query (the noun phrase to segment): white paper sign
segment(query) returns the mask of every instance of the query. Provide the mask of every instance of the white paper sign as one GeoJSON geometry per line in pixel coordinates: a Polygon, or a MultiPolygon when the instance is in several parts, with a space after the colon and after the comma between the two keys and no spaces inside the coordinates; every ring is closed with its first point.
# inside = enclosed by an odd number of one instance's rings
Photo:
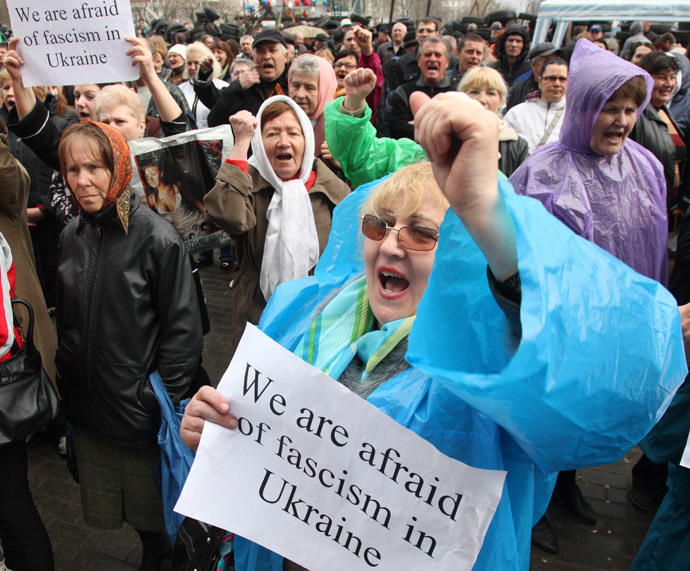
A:
{"type": "Polygon", "coordinates": [[[313,571],[324,569],[471,569],[501,496],[506,472],[475,469],[442,454],[424,439],[396,423],[382,412],[285,349],[250,324],[218,388],[231,402],[231,411],[239,420],[239,429],[231,431],[207,422],[193,466],[175,511],[234,532],[256,542],[313,571]]]}
{"type": "Polygon", "coordinates": [[[7,0],[13,35],[22,39],[18,48],[24,60],[23,77],[25,86],[46,85],[72,85],[136,80],[139,75],[139,66],[131,67],[131,57],[124,54],[132,45],[125,41],[125,37],[135,35],[129,0],[7,0]]]}
{"type": "Polygon", "coordinates": [[[685,449],[684,450],[680,463],[680,465],[686,468],[690,469],[690,434],[689,434],[685,449]]]}

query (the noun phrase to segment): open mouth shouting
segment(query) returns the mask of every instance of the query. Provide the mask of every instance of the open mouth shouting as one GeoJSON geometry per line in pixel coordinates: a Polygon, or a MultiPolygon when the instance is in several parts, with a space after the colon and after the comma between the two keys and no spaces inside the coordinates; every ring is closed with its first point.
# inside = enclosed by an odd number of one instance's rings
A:
{"type": "Polygon", "coordinates": [[[380,294],[387,299],[396,299],[404,295],[409,287],[409,282],[405,275],[398,271],[392,268],[381,266],[378,271],[378,277],[380,294]]]}

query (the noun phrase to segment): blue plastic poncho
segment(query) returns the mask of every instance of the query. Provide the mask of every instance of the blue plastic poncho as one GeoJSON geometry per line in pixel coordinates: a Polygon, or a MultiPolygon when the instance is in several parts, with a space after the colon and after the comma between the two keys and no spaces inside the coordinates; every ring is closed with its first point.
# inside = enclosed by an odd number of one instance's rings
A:
{"type": "MultiPolygon", "coordinates": [[[[475,467],[508,470],[502,498],[486,536],[475,569],[528,569],[531,527],[546,509],[550,490],[545,484],[546,472],[610,462],[619,458],[649,431],[684,378],[686,371],[677,305],[665,288],[638,274],[597,247],[573,234],[533,200],[515,196],[507,181],[499,184],[515,221],[522,288],[521,320],[524,337],[514,355],[503,341],[509,324],[489,291],[485,259],[451,210],[442,225],[436,261],[410,337],[408,359],[414,367],[384,383],[367,399],[401,424],[424,437],[446,454],[475,467]]],[[[330,240],[313,276],[280,285],[261,317],[261,330],[293,351],[319,309],[332,294],[364,270],[357,222],[360,209],[376,182],[353,191],[335,210],[330,240]]],[[[282,570],[282,557],[241,538],[236,539],[236,569],[282,570]]]]}
{"type": "Polygon", "coordinates": [[[594,124],[601,110],[614,91],[632,77],[642,74],[647,84],[647,98],[637,111],[638,118],[650,100],[653,81],[645,71],[586,40],[579,40],[572,56],[566,97],[567,104],[559,141],[540,148],[524,162],[510,178],[516,192],[538,199],[553,214],[579,235],[593,242],[644,275],[665,284],[668,280],[666,249],[667,234],[666,187],[663,169],[652,153],[628,138],[618,154],[611,156],[602,156],[592,153],[590,141],[594,124]]]}

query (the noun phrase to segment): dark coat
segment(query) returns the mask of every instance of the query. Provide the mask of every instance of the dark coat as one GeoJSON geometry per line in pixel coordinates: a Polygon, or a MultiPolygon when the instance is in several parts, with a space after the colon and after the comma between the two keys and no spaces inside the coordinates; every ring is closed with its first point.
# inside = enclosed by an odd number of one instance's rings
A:
{"type": "Polygon", "coordinates": [[[434,97],[437,94],[455,90],[458,83],[451,82],[446,75],[437,87],[430,87],[420,76],[418,80],[405,83],[397,88],[391,99],[391,109],[389,115],[389,122],[390,136],[395,139],[406,138],[414,140],[414,126],[408,122],[414,119],[409,102],[410,96],[413,92],[420,91],[426,94],[430,97],[434,97]]]}
{"type": "Polygon", "coordinates": [[[508,177],[516,170],[529,155],[529,150],[527,141],[521,137],[516,140],[499,140],[499,151],[500,155],[498,163],[499,169],[502,172],[508,177]]]}
{"type": "Polygon", "coordinates": [[[263,102],[270,97],[276,84],[280,84],[284,93],[288,94],[288,70],[287,65],[285,70],[278,80],[273,82],[261,82],[252,86],[247,91],[243,90],[239,80],[233,80],[226,89],[218,90],[211,81],[205,83],[195,82],[195,92],[204,105],[211,110],[207,118],[209,127],[229,123],[229,117],[242,110],[246,110],[256,115],[263,102]]]}
{"type": "Polygon", "coordinates": [[[511,87],[508,94],[506,106],[506,111],[517,105],[526,101],[529,94],[539,90],[539,86],[535,79],[531,71],[529,77],[523,80],[515,82],[511,87]]]}
{"type": "MultiPolygon", "coordinates": [[[[266,303],[260,287],[260,273],[268,224],[267,213],[274,191],[267,181],[251,165],[245,175],[239,167],[225,162],[218,173],[215,186],[205,195],[204,202],[208,215],[216,225],[233,236],[239,263],[239,271],[233,282],[233,318],[231,336],[232,351],[236,347],[244,331],[247,322],[257,324],[266,303]]],[[[319,241],[319,254],[323,253],[330,233],[333,209],[350,191],[349,187],[332,173],[320,160],[316,158],[314,167],[317,174],[316,180],[309,192],[319,241]]]]}
{"type": "Polygon", "coordinates": [[[128,446],[150,445],[155,439],[160,426],[159,408],[147,375],[157,369],[174,403],[188,391],[199,365],[202,345],[200,313],[189,258],[182,240],[173,226],[131,197],[128,234],[120,226],[113,203],[95,218],[83,213],[66,226],[60,237],[60,259],[58,273],[58,300],[56,315],[59,342],[56,360],[58,385],[62,393],[67,417],[79,427],[117,444],[128,446]]]}
{"type": "MultiPolygon", "coordinates": [[[[675,175],[676,149],[673,143],[668,127],[652,104],[650,102],[639,117],[631,134],[630,138],[652,152],[661,163],[663,167],[667,190],[667,201],[669,209],[674,208],[678,200],[687,195],[686,190],[687,183],[684,179],[685,160],[680,164],[681,184],[678,196],[673,197],[671,191],[673,187],[675,175]]],[[[672,122],[680,134],[684,135],[670,112],[665,108],[672,122]]]]}
{"type": "Polygon", "coordinates": [[[518,24],[510,24],[505,30],[497,42],[495,50],[498,61],[488,64],[488,66],[500,72],[509,87],[520,76],[530,70],[530,66],[527,57],[530,45],[530,39],[528,34],[524,27],[518,24]],[[522,52],[511,66],[508,61],[505,51],[505,44],[508,37],[517,34],[521,35],[524,43],[522,52]]]}

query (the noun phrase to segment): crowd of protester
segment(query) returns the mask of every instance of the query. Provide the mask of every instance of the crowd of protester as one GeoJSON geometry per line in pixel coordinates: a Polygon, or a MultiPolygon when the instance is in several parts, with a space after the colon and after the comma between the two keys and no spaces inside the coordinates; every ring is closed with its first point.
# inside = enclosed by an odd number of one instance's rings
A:
{"type": "MultiPolygon", "coordinates": [[[[638,443],[645,454],[633,470],[632,503],[658,514],[634,565],[640,569],[690,568],[690,471],[678,464],[690,429],[687,390],[672,339],[690,337],[689,255],[687,139],[690,126],[690,62],[671,31],[657,37],[648,22],[634,22],[624,43],[597,23],[574,28],[566,46],[531,42],[531,29],[516,21],[490,22],[489,28],[454,31],[432,17],[367,27],[366,18],[345,19],[311,38],[287,29],[222,30],[207,13],[191,29],[138,22],[127,53],[140,68],[140,79],[127,83],[24,87],[21,37],[2,47],[0,127],[0,227],[16,264],[16,296],[29,299],[37,315],[36,338],[46,370],[60,392],[63,411],[54,422],[61,455],[69,438],[77,458],[84,521],[103,530],[133,525],[143,544],[142,570],[157,569],[171,555],[156,478],[158,411],[147,375],[157,369],[173,401],[193,396],[182,423],[183,440],[195,449],[205,420],[236,428],[230,404],[211,386],[201,362],[205,309],[196,268],[215,264],[214,249],[190,255],[167,215],[180,206],[206,214],[233,242],[219,247],[218,262],[231,287],[233,351],[248,323],[261,324],[272,337],[380,408],[408,405],[400,395],[395,405],[377,400],[377,388],[428,373],[446,407],[457,406],[457,425],[414,420],[409,427],[441,447],[425,430],[475,433],[472,418],[486,416],[511,443],[489,443],[494,467],[510,472],[503,499],[478,559],[478,568],[528,568],[530,543],[549,553],[558,553],[558,538],[544,515],[551,493],[575,518],[592,525],[598,517],[576,484],[575,468],[613,460],[638,443]],[[570,352],[596,354],[583,373],[582,384],[596,384],[600,370],[609,375],[595,394],[623,404],[621,416],[593,415],[592,428],[569,420],[539,425],[537,410],[550,397],[531,387],[534,409],[529,420],[493,410],[489,397],[476,398],[454,368],[441,380],[405,359],[412,323],[452,354],[454,341],[472,346],[472,336],[505,320],[512,344],[495,335],[496,350],[477,366],[483,374],[503,374],[501,364],[531,349],[544,360],[543,385],[559,382],[570,352]],[[186,194],[153,167],[143,170],[152,195],[142,204],[131,190],[132,164],[128,143],[146,137],[166,137],[222,125],[231,126],[235,141],[203,201],[186,194]],[[471,274],[443,241],[444,233],[468,233],[483,274],[471,274]],[[650,350],[621,346],[615,315],[630,303],[640,312],[629,325],[637,337],[649,335],[650,350]],[[580,300],[568,287],[611,265],[611,291],[583,291],[580,300]],[[344,242],[329,264],[351,279],[337,285],[318,272],[329,238],[344,242]],[[432,269],[445,279],[467,281],[468,290],[492,301],[491,311],[467,293],[444,294],[432,269]],[[355,300],[367,299],[366,329],[351,332],[342,346],[327,341],[355,325],[355,300]],[[311,275],[318,299],[308,290],[280,286],[311,275]],[[578,316],[577,332],[558,329],[561,312],[578,316]],[[461,339],[439,334],[466,320],[461,339]],[[610,345],[587,346],[589,327],[610,345]],[[536,213],[510,189],[543,203],[536,213]],[[538,249],[540,240],[559,253],[555,262],[538,249]],[[656,299],[668,286],[678,303],[656,299]],[[625,361],[629,379],[607,361],[625,361]],[[392,174],[369,195],[369,183],[392,174]],[[299,326],[320,333],[302,336],[299,326]],[[362,254],[357,234],[367,237],[362,254]]],[[[25,442],[0,446],[0,533],[7,570],[52,569],[51,543],[29,494],[25,442]]],[[[234,546],[236,568],[277,568],[283,559],[237,537],[234,546]]],[[[576,395],[559,405],[578,412],[576,395]]]]}

